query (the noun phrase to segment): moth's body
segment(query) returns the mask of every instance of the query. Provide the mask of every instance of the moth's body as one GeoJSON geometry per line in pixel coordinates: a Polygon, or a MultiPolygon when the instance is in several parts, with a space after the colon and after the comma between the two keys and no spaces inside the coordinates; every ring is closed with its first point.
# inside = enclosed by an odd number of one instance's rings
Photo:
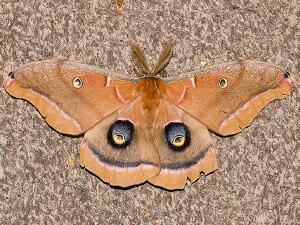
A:
{"type": "Polygon", "coordinates": [[[152,127],[154,123],[155,117],[156,116],[158,116],[158,111],[159,105],[162,100],[165,96],[165,82],[159,78],[149,77],[145,78],[143,78],[138,81],[137,86],[137,91],[138,95],[142,102],[142,110],[144,111],[140,112],[144,115],[145,119],[145,123],[148,127],[152,127]]]}
{"type": "MultiPolygon", "coordinates": [[[[236,134],[249,125],[262,109],[266,105],[272,100],[285,98],[290,92],[293,85],[288,73],[273,65],[252,61],[235,62],[212,67],[204,72],[194,73],[193,77],[175,81],[167,82],[156,76],[140,77],[136,83],[112,78],[109,73],[84,65],[67,61],[53,60],[30,64],[12,72],[4,82],[4,86],[8,93],[16,97],[28,100],[37,108],[50,126],[62,133],[77,135],[84,134],[84,138],[80,146],[80,164],[111,185],[127,187],[147,181],[153,184],[169,189],[183,189],[188,179],[192,182],[197,181],[200,172],[209,173],[217,169],[216,155],[208,129],[223,136],[236,134]]],[[[163,69],[170,57],[170,49],[166,49],[161,55],[161,59],[153,71],[149,69],[144,57],[138,48],[133,48],[147,74],[154,75],[163,69]]]]}

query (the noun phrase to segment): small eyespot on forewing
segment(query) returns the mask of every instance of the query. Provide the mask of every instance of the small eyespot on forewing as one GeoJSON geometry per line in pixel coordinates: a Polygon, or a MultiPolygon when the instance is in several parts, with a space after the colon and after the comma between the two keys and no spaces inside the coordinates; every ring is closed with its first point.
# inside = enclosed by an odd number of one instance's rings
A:
{"type": "Polygon", "coordinates": [[[228,82],[226,78],[223,77],[219,79],[219,87],[224,89],[225,88],[228,86],[228,82]]]}
{"type": "Polygon", "coordinates": [[[77,77],[73,79],[73,86],[78,89],[82,87],[83,85],[83,81],[79,78],[77,77]]]}

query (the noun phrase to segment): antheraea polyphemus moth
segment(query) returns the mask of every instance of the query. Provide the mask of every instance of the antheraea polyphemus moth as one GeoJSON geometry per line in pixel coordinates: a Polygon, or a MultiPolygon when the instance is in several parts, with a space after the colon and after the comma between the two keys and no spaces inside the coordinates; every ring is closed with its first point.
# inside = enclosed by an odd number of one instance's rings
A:
{"type": "Polygon", "coordinates": [[[133,43],[132,48],[134,57],[137,61],[140,68],[135,70],[137,77],[132,80],[119,80],[116,75],[90,66],[64,60],[51,60],[38,62],[26,65],[10,73],[4,81],[4,87],[9,94],[15,97],[24,99],[32,103],[39,111],[49,125],[60,133],[72,135],[84,135],[80,148],[80,164],[103,180],[111,185],[126,187],[147,182],[168,189],[183,189],[187,181],[194,182],[198,179],[201,172],[207,174],[217,169],[217,161],[214,146],[208,130],[223,136],[232,135],[240,132],[244,128],[250,125],[253,120],[268,103],[275,99],[282,99],[290,94],[293,84],[288,72],[276,66],[256,61],[248,61],[232,62],[206,68],[202,71],[186,74],[183,80],[172,80],[163,76],[162,72],[170,60],[172,53],[172,45],[168,43],[162,52],[156,65],[153,69],[149,67],[144,54],[137,45],[133,43]]]}

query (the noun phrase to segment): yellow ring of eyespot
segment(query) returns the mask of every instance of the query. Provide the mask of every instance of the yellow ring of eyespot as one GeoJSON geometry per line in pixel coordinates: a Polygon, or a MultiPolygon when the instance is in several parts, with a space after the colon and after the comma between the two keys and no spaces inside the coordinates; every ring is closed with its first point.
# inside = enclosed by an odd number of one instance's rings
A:
{"type": "Polygon", "coordinates": [[[82,87],[83,83],[83,82],[79,77],[75,77],[73,80],[73,86],[78,89],[82,87]]]}
{"type": "Polygon", "coordinates": [[[222,88],[226,88],[228,86],[228,82],[227,79],[222,77],[222,78],[219,79],[219,87],[222,88]]]}
{"type": "Polygon", "coordinates": [[[185,141],[185,137],[181,136],[182,135],[178,135],[176,136],[175,136],[172,142],[173,145],[177,147],[179,147],[183,146],[185,141]]]}
{"type": "Polygon", "coordinates": [[[114,142],[116,143],[114,144],[120,145],[124,144],[126,142],[125,137],[122,133],[114,133],[112,137],[114,142]]]}

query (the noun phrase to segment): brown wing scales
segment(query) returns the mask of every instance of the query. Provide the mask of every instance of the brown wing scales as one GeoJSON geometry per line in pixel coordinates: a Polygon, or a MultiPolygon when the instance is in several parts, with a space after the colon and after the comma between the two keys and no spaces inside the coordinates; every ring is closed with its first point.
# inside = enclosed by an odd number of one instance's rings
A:
{"type": "Polygon", "coordinates": [[[203,123],[211,130],[219,134],[224,136],[238,133],[244,128],[250,125],[253,120],[266,105],[275,99],[281,99],[290,94],[292,85],[290,80],[283,77],[285,71],[275,66],[260,62],[250,61],[246,61],[241,63],[230,63],[213,67],[206,72],[197,74],[194,79],[194,85],[192,85],[192,80],[186,80],[171,82],[166,86],[168,99],[182,109],[198,119],[203,123]],[[178,94],[176,97],[171,93],[182,93],[186,87],[186,90],[181,100],[178,104],[178,94]],[[224,77],[228,83],[226,88],[221,88],[219,82],[224,77]]]}
{"type": "MultiPolygon", "coordinates": [[[[161,79],[150,77],[143,78],[137,83],[113,79],[105,72],[89,66],[61,60],[50,60],[31,64],[23,67],[12,73],[4,82],[4,86],[7,92],[13,96],[25,99],[32,103],[46,120],[48,124],[58,131],[63,133],[75,135],[85,133],[84,138],[80,146],[80,164],[109,184],[118,186],[127,187],[148,181],[153,184],[168,189],[183,189],[188,180],[192,182],[197,180],[201,172],[207,174],[217,169],[217,162],[216,155],[208,129],[224,136],[237,133],[249,125],[264,107],[273,100],[284,98],[290,93],[293,86],[292,81],[282,69],[265,63],[250,61],[220,65],[211,68],[190,78],[165,84],[161,79]]],[[[150,70],[142,51],[137,47],[132,48],[145,71],[155,73],[163,69],[169,61],[172,54],[172,46],[168,45],[161,55],[160,60],[154,72],[150,70]]]]}
{"type": "Polygon", "coordinates": [[[32,103],[40,112],[42,116],[46,118],[47,123],[59,132],[74,135],[78,135],[86,131],[104,118],[112,113],[124,104],[136,98],[135,88],[136,84],[132,82],[122,81],[109,78],[104,72],[98,71],[95,68],[84,65],[66,61],[51,60],[35,63],[22,67],[16,71],[14,79],[9,78],[4,81],[4,86],[7,92],[15,97],[25,99],[32,103]],[[79,78],[82,83],[81,88],[75,88],[73,82],[75,78],[79,78]]]}

